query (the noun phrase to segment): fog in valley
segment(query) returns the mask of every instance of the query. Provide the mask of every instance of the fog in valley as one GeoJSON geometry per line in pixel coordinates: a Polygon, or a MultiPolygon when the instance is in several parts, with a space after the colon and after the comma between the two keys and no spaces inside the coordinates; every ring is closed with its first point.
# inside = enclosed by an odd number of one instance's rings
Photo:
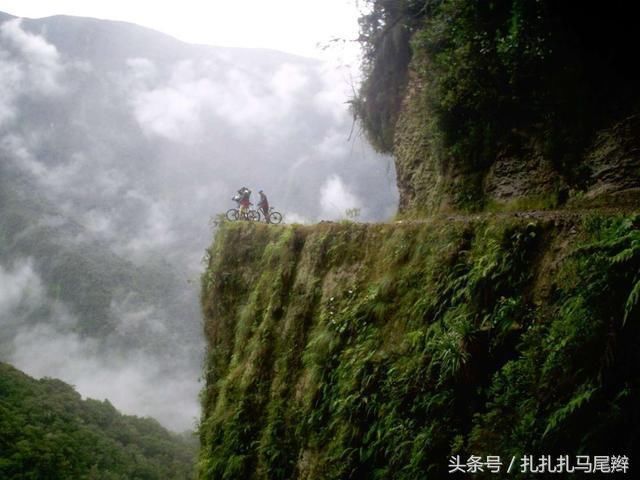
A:
{"type": "Polygon", "coordinates": [[[314,60],[268,50],[219,48],[185,44],[163,34],[129,24],[70,17],[54,17],[38,20],[18,19],[0,13],[0,358],[33,376],[59,378],[74,385],[82,395],[107,400],[126,413],[154,417],[172,430],[192,429],[199,415],[198,395],[204,349],[198,299],[202,256],[213,238],[209,219],[235,205],[229,199],[244,184],[256,192],[262,188],[288,223],[344,218],[346,209],[360,208],[360,221],[385,220],[395,213],[397,198],[392,160],[375,154],[353,127],[346,100],[352,87],[348,71],[314,60]]]}

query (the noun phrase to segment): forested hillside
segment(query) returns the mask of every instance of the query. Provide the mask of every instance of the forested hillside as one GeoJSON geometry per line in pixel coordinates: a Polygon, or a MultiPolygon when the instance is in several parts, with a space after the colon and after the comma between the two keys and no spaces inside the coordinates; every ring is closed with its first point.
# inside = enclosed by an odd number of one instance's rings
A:
{"type": "Polygon", "coordinates": [[[193,478],[193,468],[197,442],[195,438],[167,432],[156,420],[122,415],[107,401],[84,399],[69,385],[54,379],[35,380],[6,364],[0,362],[0,478],[8,480],[41,479],[102,479],[107,480],[155,479],[160,480],[193,478]]]}

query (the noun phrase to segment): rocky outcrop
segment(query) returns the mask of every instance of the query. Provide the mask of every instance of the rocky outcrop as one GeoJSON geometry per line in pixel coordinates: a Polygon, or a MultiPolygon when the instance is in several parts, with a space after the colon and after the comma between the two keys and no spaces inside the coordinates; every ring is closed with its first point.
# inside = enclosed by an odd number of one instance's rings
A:
{"type": "Polygon", "coordinates": [[[608,129],[602,131],[597,134],[593,145],[586,154],[584,164],[588,172],[588,185],[585,191],[585,196],[591,198],[606,194],[616,194],[629,193],[640,190],[640,114],[630,117],[608,129]]]}
{"type": "Polygon", "coordinates": [[[463,161],[451,156],[445,157],[438,138],[433,135],[434,128],[429,126],[434,121],[424,98],[423,85],[415,76],[410,82],[395,130],[394,152],[399,192],[399,212],[415,216],[463,210],[502,209],[510,210],[555,208],[566,204],[570,206],[618,204],[640,205],[640,115],[631,116],[595,133],[593,142],[581,153],[579,162],[567,170],[553,162],[545,153],[540,141],[522,134],[515,144],[501,148],[495,159],[485,170],[470,169],[463,161]]]}

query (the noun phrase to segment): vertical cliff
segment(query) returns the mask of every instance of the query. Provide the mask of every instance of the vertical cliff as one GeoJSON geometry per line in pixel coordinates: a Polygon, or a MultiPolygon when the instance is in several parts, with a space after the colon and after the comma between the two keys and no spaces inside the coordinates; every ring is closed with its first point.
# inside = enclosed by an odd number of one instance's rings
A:
{"type": "Polygon", "coordinates": [[[447,475],[448,455],[506,455],[612,452],[629,454],[639,437],[637,395],[640,375],[638,308],[640,293],[640,219],[631,215],[580,215],[556,213],[527,216],[452,217],[422,222],[368,225],[346,223],[279,227],[227,223],[218,231],[202,281],[202,300],[208,349],[202,404],[200,479],[442,478],[447,475]]]}

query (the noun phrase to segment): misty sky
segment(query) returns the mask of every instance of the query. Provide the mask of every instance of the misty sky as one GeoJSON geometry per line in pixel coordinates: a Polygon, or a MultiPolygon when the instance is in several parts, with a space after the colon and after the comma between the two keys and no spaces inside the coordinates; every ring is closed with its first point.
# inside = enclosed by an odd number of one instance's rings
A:
{"type": "Polygon", "coordinates": [[[317,46],[327,44],[332,38],[356,39],[358,30],[358,0],[269,0],[248,0],[240,1],[218,0],[167,0],[153,3],[127,0],[94,1],[76,0],[0,0],[0,10],[19,16],[36,18],[60,14],[74,15],[132,22],[164,32],[184,41],[219,46],[250,47],[270,48],[304,56],[342,59],[346,62],[354,62],[358,50],[352,42],[346,49],[334,48],[326,52],[317,46]]]}
{"type": "MultiPolygon", "coordinates": [[[[82,395],[108,400],[125,413],[152,416],[176,431],[192,427],[199,411],[197,395],[204,347],[198,301],[198,281],[203,255],[212,238],[210,218],[232,206],[231,197],[242,184],[267,191],[272,204],[283,212],[286,223],[345,218],[346,209],[360,208],[362,221],[382,221],[394,215],[398,203],[392,159],[374,153],[354,124],[347,102],[355,87],[351,73],[335,59],[325,61],[262,50],[195,47],[128,24],[59,19],[0,21],[0,226],[0,359],[36,377],[51,376],[75,385],[82,395]]],[[[343,21],[357,27],[355,14],[342,14],[336,2],[266,2],[259,28],[241,20],[230,2],[199,2],[218,5],[232,28],[227,39],[195,39],[134,16],[144,13],[138,3],[128,2],[130,16],[119,16],[125,2],[42,2],[0,2],[0,11],[34,17],[58,13],[108,17],[143,23],[187,40],[217,44],[269,47],[312,56],[317,36],[331,37],[343,21]],[[322,5],[322,12],[300,9],[296,4],[322,5]],[[274,23],[260,36],[271,17],[274,23]],[[84,9],[70,10],[73,3],[84,9]]],[[[196,10],[196,2],[182,1],[179,26],[193,17],[198,21],[210,13],[196,10]]],[[[165,2],[152,8],[158,22],[171,19],[165,2]]]]}

